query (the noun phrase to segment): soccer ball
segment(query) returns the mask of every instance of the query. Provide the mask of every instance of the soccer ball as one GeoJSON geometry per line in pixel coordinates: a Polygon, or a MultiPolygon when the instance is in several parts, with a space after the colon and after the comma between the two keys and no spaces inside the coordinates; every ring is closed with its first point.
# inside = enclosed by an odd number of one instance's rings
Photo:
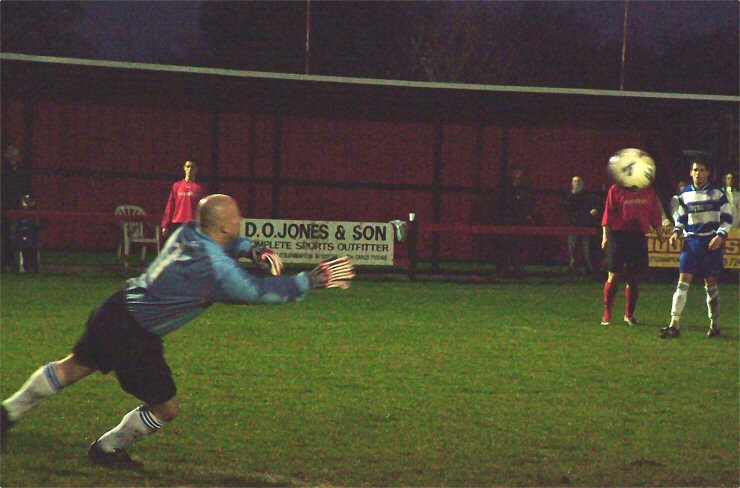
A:
{"type": "Polygon", "coordinates": [[[627,148],[619,151],[612,156],[609,160],[608,168],[610,175],[615,182],[623,187],[641,189],[649,186],[653,183],[656,172],[655,162],[649,154],[641,149],[633,148],[627,148]]]}

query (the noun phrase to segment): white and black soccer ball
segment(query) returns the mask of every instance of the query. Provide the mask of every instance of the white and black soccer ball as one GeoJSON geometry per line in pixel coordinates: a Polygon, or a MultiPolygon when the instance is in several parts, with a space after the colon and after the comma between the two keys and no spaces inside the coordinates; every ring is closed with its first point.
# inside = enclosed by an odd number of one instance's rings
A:
{"type": "Polygon", "coordinates": [[[634,148],[626,148],[620,150],[609,159],[608,169],[611,177],[617,184],[629,188],[641,189],[648,187],[653,183],[656,173],[656,166],[652,157],[646,152],[640,149],[634,148]]]}

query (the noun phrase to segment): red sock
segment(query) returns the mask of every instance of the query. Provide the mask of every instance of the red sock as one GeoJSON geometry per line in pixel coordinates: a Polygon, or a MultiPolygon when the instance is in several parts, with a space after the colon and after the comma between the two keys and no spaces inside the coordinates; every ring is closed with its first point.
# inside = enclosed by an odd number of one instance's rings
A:
{"type": "Polygon", "coordinates": [[[611,314],[612,308],[618,289],[616,283],[607,281],[604,288],[604,305],[605,309],[603,318],[607,321],[611,320],[611,314]]]}
{"type": "Polygon", "coordinates": [[[635,310],[639,294],[639,290],[636,283],[627,284],[625,291],[626,297],[626,317],[633,317],[635,310]]]}

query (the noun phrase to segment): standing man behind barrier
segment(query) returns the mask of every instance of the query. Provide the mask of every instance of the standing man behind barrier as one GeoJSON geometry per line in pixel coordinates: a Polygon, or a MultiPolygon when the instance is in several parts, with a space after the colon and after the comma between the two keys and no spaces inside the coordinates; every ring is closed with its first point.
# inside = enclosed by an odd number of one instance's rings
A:
{"type": "Polygon", "coordinates": [[[185,224],[170,237],[161,253],[144,274],[128,281],[125,287],[112,295],[89,317],[85,331],[69,356],[39,368],[14,395],[2,403],[1,418],[2,447],[6,448],[8,430],[28,411],[67,387],[99,370],[104,374],[114,371],[123,390],[141,400],[144,404],[127,413],[118,425],[97,439],[89,448],[88,455],[93,464],[120,469],[139,469],[143,466],[128,455],[127,447],[156,432],[179,414],[179,401],[171,371],[164,357],[163,336],[178,329],[195,318],[216,302],[232,304],[283,303],[302,300],[311,288],[348,288],[354,275],[352,264],[347,257],[330,259],[321,263],[311,271],[290,276],[256,277],[246,272],[236,260],[241,256],[251,256],[261,265],[269,265],[273,274],[279,274],[283,264],[271,250],[255,253],[252,241],[239,237],[241,217],[237,204],[230,196],[217,194],[206,197],[199,203],[196,221],[185,224]]]}
{"type": "Polygon", "coordinates": [[[692,184],[686,187],[680,195],[675,227],[669,241],[673,246],[680,233],[686,237],[680,257],[679,276],[678,284],[672,299],[670,324],[660,330],[660,338],[678,338],[680,317],[686,302],[689,287],[694,275],[705,276],[706,301],[710,326],[707,336],[714,337],[721,335],[718,323],[719,309],[719,276],[723,268],[723,257],[724,243],[732,226],[733,218],[728,200],[723,190],[709,181],[710,167],[705,161],[694,161],[691,170],[692,184]]]}
{"type": "MultiPolygon", "coordinates": [[[[46,225],[46,221],[44,220],[26,216],[14,220],[11,226],[11,240],[15,248],[20,255],[19,271],[26,272],[38,273],[40,269],[39,257],[40,245],[40,232],[46,225]]],[[[31,211],[35,210],[35,201],[32,195],[28,194],[23,197],[21,205],[21,209],[27,211],[31,211]]]]}
{"type": "MultiPolygon", "coordinates": [[[[495,210],[497,219],[502,225],[513,226],[528,226],[533,225],[532,213],[535,205],[534,193],[523,184],[522,171],[519,167],[511,167],[507,173],[506,182],[499,188],[498,204],[495,210]]],[[[497,252],[497,271],[503,271],[512,266],[514,277],[525,278],[524,264],[529,240],[527,236],[517,235],[515,231],[500,236],[497,252]]]]}
{"type": "Polygon", "coordinates": [[[639,293],[638,286],[642,276],[648,267],[649,261],[646,233],[653,227],[659,239],[663,243],[663,232],[660,207],[655,190],[652,186],[638,190],[634,190],[613,184],[608,192],[602,224],[603,228],[602,247],[606,251],[608,270],[608,277],[604,289],[604,312],[600,325],[611,325],[613,304],[618,290],[618,285],[624,273],[627,284],[625,291],[626,297],[626,306],[624,321],[632,327],[636,324],[635,312],[639,293]]]}
{"type": "MultiPolygon", "coordinates": [[[[585,186],[582,178],[577,175],[571,179],[572,187],[571,192],[564,197],[562,205],[566,213],[566,225],[573,227],[593,227],[598,224],[597,218],[599,205],[595,197],[592,193],[585,191],[585,186]]],[[[568,236],[569,266],[571,274],[578,275],[576,266],[578,249],[580,246],[584,262],[585,271],[590,274],[594,272],[594,268],[590,251],[590,236],[586,235],[572,234],[568,236]]]]}
{"type": "Polygon", "coordinates": [[[24,196],[30,192],[31,183],[30,175],[24,167],[24,162],[19,149],[15,146],[9,145],[3,154],[1,178],[2,186],[0,190],[1,204],[0,208],[3,212],[0,228],[2,236],[1,252],[2,256],[2,272],[9,271],[16,268],[16,254],[18,250],[12,239],[11,230],[14,225],[12,219],[5,216],[4,212],[10,210],[16,210],[21,208],[21,202],[24,196]]]}
{"type": "Polygon", "coordinates": [[[187,160],[184,165],[185,178],[173,184],[164,213],[162,223],[162,233],[166,236],[170,235],[181,225],[195,219],[195,213],[197,204],[206,194],[206,190],[204,186],[195,181],[198,169],[197,163],[193,160],[187,160]]]}
{"type": "Polygon", "coordinates": [[[738,223],[740,220],[740,194],[734,184],[734,176],[732,172],[728,172],[724,175],[722,185],[730,206],[733,219],[733,227],[738,227],[738,223]]]}

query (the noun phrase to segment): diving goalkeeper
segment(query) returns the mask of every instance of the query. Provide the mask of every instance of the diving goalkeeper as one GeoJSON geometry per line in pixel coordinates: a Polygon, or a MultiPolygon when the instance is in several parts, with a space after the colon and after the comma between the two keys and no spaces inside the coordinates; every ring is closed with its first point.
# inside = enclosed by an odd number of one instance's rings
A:
{"type": "Polygon", "coordinates": [[[126,450],[130,445],[156,432],[178,415],[179,403],[172,374],[163,354],[163,337],[191,321],[216,302],[235,304],[280,303],[302,300],[311,288],[348,288],[354,275],[353,267],[348,257],[326,260],[311,271],[281,277],[282,263],[277,254],[268,249],[256,249],[252,242],[239,236],[241,217],[236,201],[227,195],[215,194],[203,198],[198,204],[195,221],[189,222],[173,233],[158,257],[141,276],[129,280],[123,288],[109,297],[88,319],[86,329],[68,357],[40,367],[16,393],[1,404],[2,447],[6,448],[8,431],[26,412],[67,387],[97,371],[105,374],[114,371],[123,390],[141,400],[143,404],[126,414],[118,425],[98,438],[88,449],[88,455],[93,464],[116,469],[142,469],[142,463],[131,458],[126,450]],[[250,257],[274,276],[259,277],[247,273],[236,260],[242,256],[250,257]]]}

